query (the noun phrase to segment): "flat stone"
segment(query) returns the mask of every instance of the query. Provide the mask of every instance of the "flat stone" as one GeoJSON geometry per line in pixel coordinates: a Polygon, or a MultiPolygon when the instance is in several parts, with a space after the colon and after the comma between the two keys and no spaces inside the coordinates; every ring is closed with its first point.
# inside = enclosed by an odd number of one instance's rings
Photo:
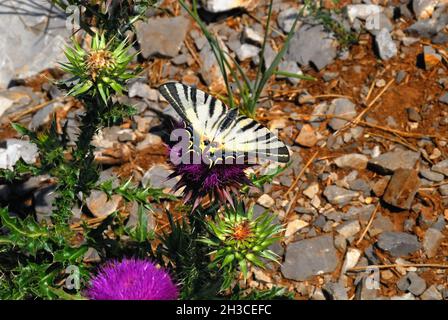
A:
{"type": "MultiPolygon", "coordinates": [[[[293,24],[297,17],[299,12],[298,8],[291,7],[293,8],[287,8],[279,13],[277,19],[277,23],[281,30],[285,32],[285,33],[289,33],[293,25],[293,24]]],[[[296,31],[299,26],[300,26],[300,22],[299,20],[296,26],[296,31]]]]}
{"type": "Polygon", "coordinates": [[[324,292],[331,297],[332,300],[348,300],[348,289],[340,282],[328,282],[323,288],[324,292]]]}
{"type": "Polygon", "coordinates": [[[7,169],[12,170],[17,161],[21,158],[24,162],[28,164],[32,164],[37,161],[38,153],[38,149],[35,144],[25,140],[13,139],[6,139],[6,149],[0,148],[0,169],[7,169]]]}
{"type": "Polygon", "coordinates": [[[109,199],[107,194],[102,191],[97,190],[93,190],[89,196],[86,200],[86,204],[88,208],[92,213],[96,217],[106,217],[108,216],[117,210],[122,199],[121,195],[114,194],[109,199]]]}
{"type": "Polygon", "coordinates": [[[1,96],[0,97],[0,117],[2,117],[2,116],[9,108],[13,106],[14,102],[14,101],[5,97],[1,96]]]}
{"type": "Polygon", "coordinates": [[[331,185],[326,187],[323,194],[331,204],[339,205],[343,205],[348,203],[359,196],[359,192],[357,192],[345,189],[334,185],[331,185]]]}
{"type": "Polygon", "coordinates": [[[441,231],[438,230],[434,228],[430,228],[426,230],[425,235],[423,241],[423,248],[425,253],[428,258],[432,258],[436,256],[438,248],[439,248],[444,238],[444,236],[441,231]]]}
{"type": "Polygon", "coordinates": [[[418,178],[418,174],[416,170],[402,169],[398,169],[394,173],[383,197],[384,201],[391,205],[401,209],[408,210],[410,209],[414,198],[420,186],[420,179],[418,178]]]}
{"type": "Polygon", "coordinates": [[[436,10],[437,14],[435,14],[429,19],[423,19],[416,22],[410,26],[405,30],[407,33],[421,37],[427,38],[431,38],[438,35],[446,26],[448,23],[448,14],[445,12],[443,12],[443,5],[440,10],[436,10]]]}
{"type": "Polygon", "coordinates": [[[149,187],[156,188],[169,189],[173,188],[176,183],[176,179],[169,179],[169,175],[173,172],[170,169],[163,165],[156,164],[151,167],[148,171],[146,171],[141,181],[141,183],[144,188],[149,187]]]}
{"type": "Polygon", "coordinates": [[[128,90],[129,97],[138,97],[147,99],[150,101],[158,101],[159,95],[158,91],[156,89],[152,89],[148,84],[140,82],[133,82],[129,87],[129,92],[128,90]]]}
{"type": "Polygon", "coordinates": [[[30,3],[30,1],[10,0],[2,1],[2,17],[0,20],[0,34],[2,34],[2,40],[0,44],[0,88],[6,87],[12,79],[23,79],[34,75],[46,69],[56,67],[58,62],[65,61],[63,52],[66,42],[71,32],[66,26],[68,21],[65,13],[58,9],[51,2],[45,1],[41,1],[30,3]]]}
{"type": "Polygon", "coordinates": [[[362,253],[361,250],[354,248],[349,248],[347,251],[343,265],[341,270],[341,274],[345,274],[348,270],[356,266],[357,265],[362,253]]]}
{"type": "Polygon", "coordinates": [[[251,44],[250,44],[244,43],[246,44],[242,44],[235,52],[239,61],[243,61],[258,56],[261,49],[258,47],[251,44]]]}
{"type": "Polygon", "coordinates": [[[366,168],[367,167],[368,159],[365,155],[359,154],[354,154],[356,153],[352,154],[347,154],[339,157],[335,159],[335,164],[340,168],[346,168],[358,170],[362,170],[366,168]]]}
{"type": "Polygon", "coordinates": [[[274,199],[267,194],[264,194],[257,199],[257,203],[266,208],[270,208],[274,206],[275,202],[274,199]]]}
{"type": "Polygon", "coordinates": [[[379,235],[377,243],[376,243],[379,248],[389,253],[395,257],[400,257],[407,256],[415,252],[421,248],[421,245],[418,240],[416,236],[408,233],[402,232],[384,232],[379,235]]]}
{"type": "Polygon", "coordinates": [[[381,6],[373,4],[351,4],[346,6],[347,14],[348,17],[351,23],[355,22],[356,19],[366,20],[368,19],[372,19],[380,13],[383,9],[381,6]]]}
{"type": "Polygon", "coordinates": [[[412,7],[415,14],[418,20],[425,19],[427,19],[431,17],[436,7],[440,1],[441,0],[413,0],[412,3],[412,7]]]}
{"type": "Polygon", "coordinates": [[[208,11],[213,13],[217,13],[224,12],[241,8],[245,8],[249,10],[254,9],[260,0],[234,0],[230,1],[226,0],[201,0],[202,5],[204,9],[208,11]]]}
{"type": "Polygon", "coordinates": [[[293,235],[298,231],[308,226],[310,224],[307,222],[299,219],[295,219],[287,224],[287,225],[284,237],[287,238],[293,235]]]}
{"type": "Polygon", "coordinates": [[[379,214],[373,221],[368,231],[370,237],[373,237],[387,231],[393,231],[394,229],[394,225],[390,219],[386,216],[379,214]]]}
{"type": "Polygon", "coordinates": [[[311,26],[307,24],[300,27],[295,33],[290,42],[286,56],[286,60],[295,61],[302,66],[306,66],[311,65],[320,70],[324,68],[328,65],[333,62],[337,55],[337,49],[338,45],[337,42],[332,35],[327,32],[322,25],[311,26]]]}
{"type": "Polygon", "coordinates": [[[333,237],[329,234],[320,236],[295,242],[288,245],[286,249],[285,262],[282,264],[281,271],[284,277],[290,279],[298,281],[304,281],[316,275],[333,272],[337,267],[339,261],[338,260],[336,250],[333,244],[333,237]]]}
{"type": "Polygon", "coordinates": [[[178,16],[176,17],[171,17],[155,18],[149,19],[145,22],[137,22],[136,27],[136,32],[141,52],[144,58],[148,58],[154,56],[162,56],[172,58],[178,54],[189,28],[190,20],[182,16],[178,16]]]}
{"type": "Polygon", "coordinates": [[[442,300],[442,295],[437,288],[436,285],[432,285],[420,296],[421,300],[442,300]]]}
{"type": "Polygon", "coordinates": [[[52,213],[55,208],[54,206],[54,202],[57,196],[56,190],[56,186],[52,185],[49,185],[38,189],[33,193],[34,203],[34,207],[36,214],[37,221],[40,223],[44,221],[48,223],[51,222],[50,217],[52,213]]]}
{"type": "Polygon", "coordinates": [[[354,220],[352,221],[348,221],[343,223],[336,228],[336,231],[341,235],[347,239],[355,235],[359,232],[360,232],[361,228],[360,224],[358,220],[354,220]]]}
{"type": "Polygon", "coordinates": [[[375,40],[376,47],[379,55],[382,60],[388,60],[396,56],[398,52],[398,51],[397,47],[390,34],[389,30],[386,29],[388,28],[384,28],[376,35],[375,40]]]}
{"type": "Polygon", "coordinates": [[[420,296],[426,289],[426,283],[424,279],[419,276],[414,272],[410,272],[408,273],[398,281],[397,286],[401,291],[407,291],[411,293],[415,296],[420,296]]]}
{"type": "MultiPolygon", "coordinates": [[[[303,75],[303,73],[295,61],[287,61],[283,60],[278,66],[278,70],[281,71],[291,73],[289,74],[303,75]]],[[[300,79],[293,77],[289,77],[282,75],[279,74],[275,77],[278,79],[287,79],[291,84],[296,85],[300,82],[300,79]]]]}
{"type": "Polygon", "coordinates": [[[448,92],[445,93],[439,97],[439,102],[446,104],[448,104],[448,92]]]}
{"type": "Polygon", "coordinates": [[[408,150],[404,150],[400,148],[396,148],[393,150],[385,153],[371,159],[368,164],[369,168],[382,174],[393,174],[396,170],[400,168],[405,169],[414,169],[415,165],[420,158],[420,154],[416,152],[408,150]]]}
{"type": "Polygon", "coordinates": [[[426,70],[430,70],[439,64],[442,60],[442,56],[437,53],[436,52],[434,48],[430,46],[424,46],[423,49],[423,56],[425,67],[426,70]]]}
{"type": "Polygon", "coordinates": [[[311,147],[315,146],[318,140],[316,133],[314,129],[311,125],[307,124],[305,124],[300,131],[300,132],[295,141],[297,143],[302,146],[307,147],[311,147]]]}
{"type": "Polygon", "coordinates": [[[244,27],[242,35],[242,41],[251,44],[260,45],[258,46],[262,45],[264,39],[262,35],[253,29],[249,27],[244,27]]]}
{"type": "Polygon", "coordinates": [[[320,189],[319,184],[315,182],[316,183],[313,183],[304,190],[303,193],[306,196],[310,199],[312,199],[316,196],[320,189]]]}
{"type": "Polygon", "coordinates": [[[443,174],[448,177],[448,159],[446,160],[444,160],[436,164],[432,167],[432,171],[434,171],[443,174]]]}
{"type": "Polygon", "coordinates": [[[422,168],[420,171],[420,175],[426,179],[431,181],[438,182],[442,182],[444,179],[444,175],[440,173],[430,170],[426,168],[422,168]]]}
{"type": "Polygon", "coordinates": [[[389,184],[391,177],[389,176],[384,176],[386,177],[381,177],[379,180],[374,183],[372,190],[375,195],[379,197],[383,196],[388,184],[389,184]]]}
{"type": "MultiPolygon", "coordinates": [[[[356,116],[356,111],[355,106],[349,99],[343,98],[333,99],[332,103],[328,109],[327,115],[332,115],[346,118],[350,120],[356,116]]],[[[329,123],[329,126],[334,130],[338,130],[345,126],[348,122],[347,120],[335,118],[332,118],[329,123]]]]}

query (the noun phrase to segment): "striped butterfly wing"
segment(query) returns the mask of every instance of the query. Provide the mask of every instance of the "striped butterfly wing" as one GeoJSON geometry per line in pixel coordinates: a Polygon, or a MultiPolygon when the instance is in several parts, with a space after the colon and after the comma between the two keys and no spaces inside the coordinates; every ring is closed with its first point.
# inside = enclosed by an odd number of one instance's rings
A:
{"type": "Polygon", "coordinates": [[[289,152],[286,146],[272,133],[266,128],[254,120],[242,115],[238,115],[238,111],[234,109],[229,110],[221,101],[202,91],[179,83],[171,82],[158,87],[160,92],[187,124],[193,128],[194,132],[200,136],[205,136],[211,141],[223,146],[224,151],[220,156],[222,161],[228,158],[235,158],[242,159],[246,162],[250,160],[255,161],[259,159],[267,159],[285,163],[289,161],[289,152]]]}

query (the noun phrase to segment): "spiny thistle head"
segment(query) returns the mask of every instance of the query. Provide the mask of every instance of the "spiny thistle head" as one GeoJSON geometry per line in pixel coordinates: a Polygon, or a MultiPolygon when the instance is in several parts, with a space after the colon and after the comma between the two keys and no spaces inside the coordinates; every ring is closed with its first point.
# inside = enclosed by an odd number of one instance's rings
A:
{"type": "Polygon", "coordinates": [[[61,68],[74,76],[65,83],[76,83],[67,94],[77,96],[89,93],[93,96],[99,94],[106,105],[110,97],[111,92],[122,94],[125,82],[136,75],[127,70],[128,65],[132,60],[135,55],[128,54],[130,47],[127,40],[117,43],[113,41],[106,42],[105,35],[95,34],[91,42],[89,51],[84,49],[75,41],[73,41],[73,47],[67,47],[65,52],[68,62],[61,64],[61,68]]]}
{"type": "Polygon", "coordinates": [[[93,300],[175,300],[178,296],[178,289],[167,272],[162,269],[157,268],[153,263],[147,260],[129,259],[125,259],[120,262],[116,261],[110,262],[101,268],[98,274],[91,280],[89,288],[86,292],[86,296],[93,300]]]}
{"type": "Polygon", "coordinates": [[[243,203],[239,203],[236,208],[226,208],[224,214],[216,217],[214,221],[209,221],[208,226],[212,238],[204,238],[201,241],[216,249],[210,253],[214,259],[211,265],[212,269],[218,267],[225,270],[225,280],[222,288],[227,288],[230,284],[234,273],[238,268],[246,279],[249,267],[250,264],[263,268],[264,264],[262,258],[273,261],[277,261],[278,256],[268,248],[280,238],[281,226],[273,223],[274,216],[270,215],[265,212],[254,219],[253,206],[246,211],[243,203]]]}

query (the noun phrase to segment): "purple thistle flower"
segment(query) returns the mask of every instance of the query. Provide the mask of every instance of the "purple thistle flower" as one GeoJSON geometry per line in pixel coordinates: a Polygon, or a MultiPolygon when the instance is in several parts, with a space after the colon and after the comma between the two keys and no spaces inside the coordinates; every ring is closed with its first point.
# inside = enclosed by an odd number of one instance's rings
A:
{"type": "Polygon", "coordinates": [[[178,289],[167,272],[162,269],[157,268],[153,263],[147,260],[129,259],[124,259],[120,262],[114,261],[108,263],[102,267],[97,275],[90,281],[90,285],[86,292],[86,296],[93,300],[175,300],[178,296],[178,289]]]}
{"type": "Polygon", "coordinates": [[[184,187],[183,191],[184,203],[193,203],[193,211],[208,194],[212,199],[216,199],[224,203],[227,202],[233,206],[233,202],[231,194],[238,194],[239,190],[242,186],[252,184],[244,171],[251,165],[243,164],[215,164],[211,166],[202,162],[198,164],[186,164],[182,163],[176,164],[171,163],[173,172],[168,178],[180,177],[180,179],[173,188],[176,191],[184,187]]]}

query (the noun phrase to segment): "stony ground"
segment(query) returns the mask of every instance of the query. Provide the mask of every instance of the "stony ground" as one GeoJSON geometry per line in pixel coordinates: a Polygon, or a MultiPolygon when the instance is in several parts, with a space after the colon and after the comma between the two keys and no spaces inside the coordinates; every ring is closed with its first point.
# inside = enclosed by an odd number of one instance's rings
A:
{"type": "MultiPolygon", "coordinates": [[[[340,1],[338,7],[345,7],[345,11],[332,17],[359,37],[357,44],[351,45],[319,19],[307,19],[301,23],[279,68],[284,71],[312,75],[316,81],[279,78],[271,80],[257,108],[257,118],[273,130],[277,129],[281,139],[287,143],[293,155],[292,165],[262,190],[251,190],[251,196],[258,212],[268,209],[278,216],[278,221],[286,226],[284,241],[273,248],[282,258],[282,265],[269,265],[266,270],[253,269],[249,285],[260,288],[283,286],[294,292],[297,299],[448,299],[448,293],[448,63],[448,2],[443,0],[376,1],[340,1]]],[[[163,141],[165,128],[158,113],[173,114],[155,89],[158,84],[173,79],[197,86],[216,95],[226,94],[211,49],[193,22],[174,0],[164,3],[170,11],[138,25],[136,37],[141,54],[137,60],[146,68],[142,78],[130,85],[128,97],[122,99],[137,106],[139,114],[122,125],[103,130],[96,138],[97,161],[103,165],[102,179],[114,176],[169,189],[174,183],[165,179],[169,173],[163,141]]],[[[11,81],[8,88],[0,91],[1,138],[0,167],[8,167],[19,153],[30,162],[36,157],[34,147],[18,139],[8,123],[18,121],[34,129],[44,128],[54,113],[61,125],[67,121],[72,138],[76,137],[79,116],[84,110],[77,102],[65,97],[49,80],[62,76],[56,70],[47,70],[34,77],[11,81]]],[[[212,18],[209,26],[251,75],[259,61],[260,41],[267,10],[265,1],[241,1],[249,10],[205,15],[212,18]]],[[[42,220],[51,215],[52,187],[48,177],[38,177],[16,186],[0,185],[0,200],[18,214],[32,213],[42,220]]],[[[274,1],[271,39],[264,58],[269,61],[282,44],[295,16],[298,1],[274,1]]],[[[135,209],[121,207],[120,197],[109,201],[100,193],[93,193],[86,203],[91,214],[74,213],[74,220],[85,219],[93,225],[118,208],[130,216],[129,224],[135,223],[135,209]]],[[[150,224],[157,232],[166,226],[162,211],[167,208],[179,215],[177,202],[162,203],[150,224]]],[[[22,74],[23,65],[13,72],[1,75],[1,80],[22,74]]],[[[331,1],[323,1],[331,8],[331,1]]]]}

